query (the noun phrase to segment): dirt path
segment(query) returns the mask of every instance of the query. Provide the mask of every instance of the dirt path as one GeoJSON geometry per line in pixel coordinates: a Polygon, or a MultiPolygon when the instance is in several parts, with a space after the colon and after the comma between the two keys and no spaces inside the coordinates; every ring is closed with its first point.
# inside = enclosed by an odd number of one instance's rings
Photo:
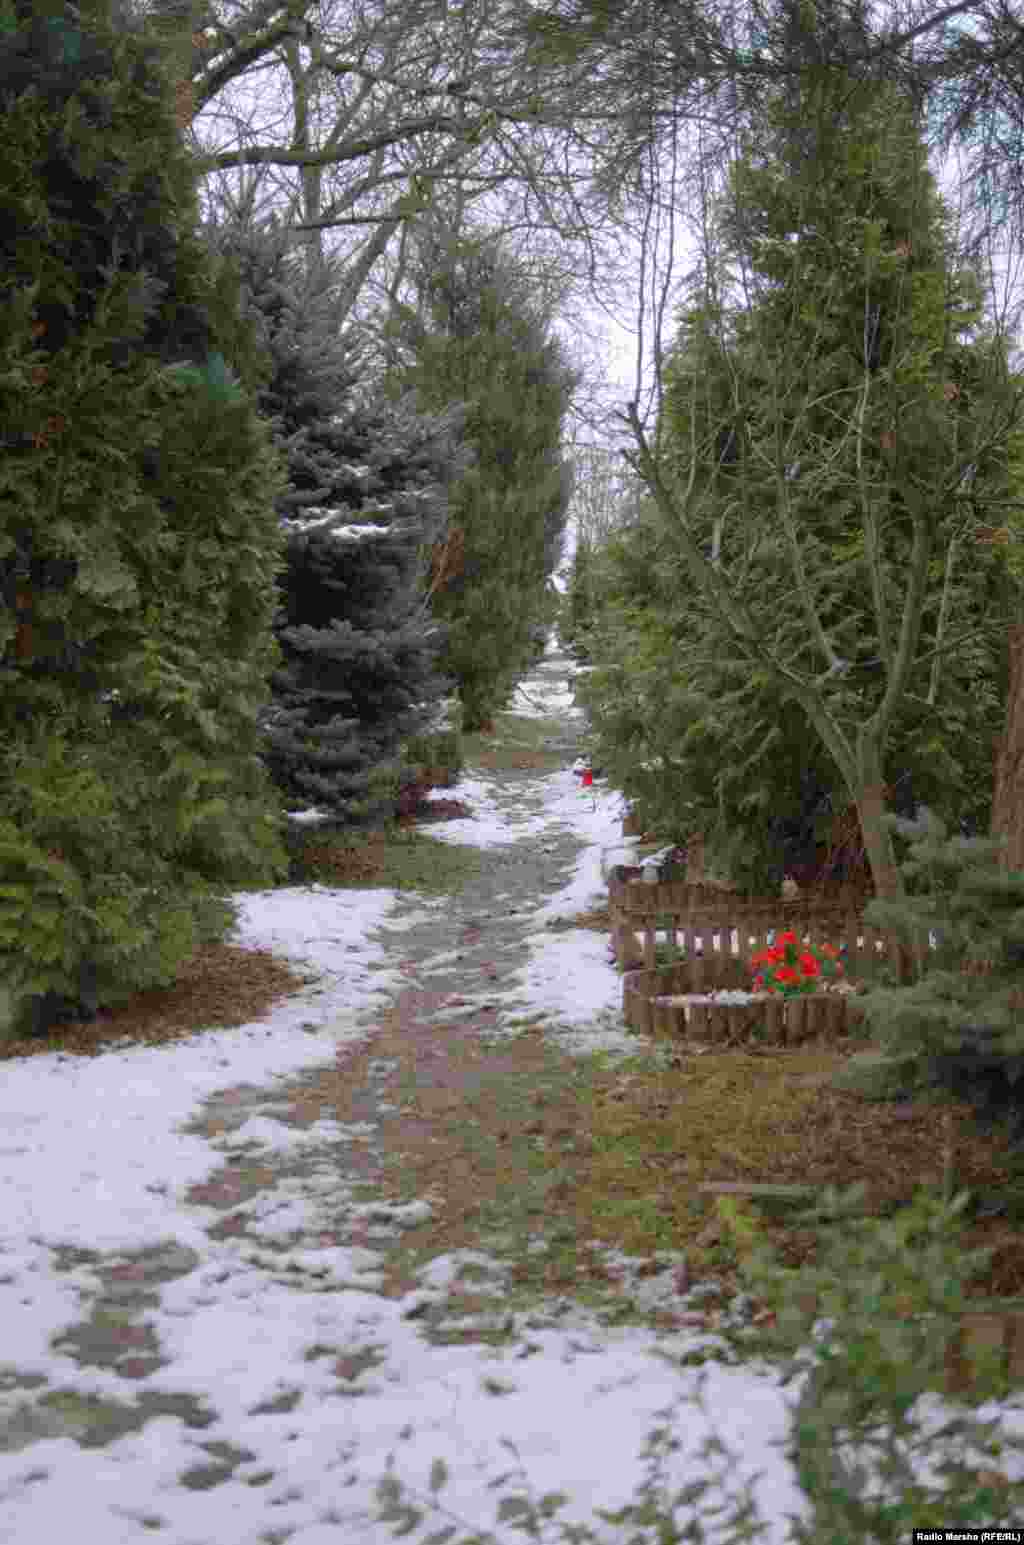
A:
{"type": "MultiPolygon", "coordinates": [[[[206,1108],[192,1131],[211,1137],[245,1120],[248,1100],[301,1127],[328,1118],[357,1133],[338,1157],[339,1170],[360,1182],[370,1210],[338,1216],[338,1244],[366,1244],[383,1254],[381,1290],[395,1296],[415,1288],[419,1272],[435,1257],[460,1250],[496,1256],[506,1268],[504,1307],[519,1310],[549,1295],[571,1292],[578,1303],[606,1300],[610,1285],[603,1247],[587,1238],[573,1207],[573,1174],[590,1149],[583,1113],[597,1090],[608,1092],[619,1079],[616,1071],[562,1050],[538,1021],[503,1030],[493,993],[503,989],[530,954],[525,935],[536,931],[535,910],[568,877],[581,845],[570,832],[555,833],[489,852],[484,874],[428,920],[401,927],[408,906],[397,909],[394,946],[409,984],[364,1043],[342,1046],[334,1069],[313,1069],[268,1099],[266,1091],[231,1091],[206,1108]],[[383,1240],[395,1208],[410,1210],[398,1234],[383,1240]],[[421,1216],[413,1204],[429,1199],[429,1215],[421,1216]]],[[[246,1213],[239,1208],[251,1186],[266,1184],[263,1169],[236,1158],[189,1199],[226,1209],[218,1233],[246,1233],[246,1213]]],[[[467,1319],[494,1299],[475,1299],[463,1281],[448,1304],[432,1306],[425,1331],[447,1325],[446,1339],[486,1336],[486,1326],[460,1333],[450,1324],[454,1307],[467,1319]]],[[[498,778],[499,790],[520,806],[526,774],[498,778]]],[[[295,1161],[299,1173],[311,1160],[295,1161]]]]}
{"type": "MultiPolygon", "coordinates": [[[[236,1085],[207,1100],[185,1131],[218,1144],[257,1113],[302,1128],[323,1120],[338,1122],[346,1137],[268,1157],[262,1142],[228,1149],[222,1167],[186,1194],[184,1205],[215,1211],[207,1263],[195,1249],[172,1241],[137,1253],[65,1250],[59,1270],[89,1269],[102,1288],[88,1295],[86,1315],[62,1335],[59,1348],[82,1369],[113,1370],[125,1384],[124,1400],[63,1389],[40,1393],[44,1380],[21,1374],[6,1392],[29,1395],[0,1425],[0,1452],[16,1452],[47,1436],[72,1436],[85,1447],[102,1446],[165,1414],[201,1429],[216,1419],[199,1398],[134,1387],[168,1362],[146,1320],[167,1285],[205,1265],[212,1271],[225,1244],[253,1252],[275,1275],[274,1257],[289,1256],[278,1279],[301,1292],[325,1291],[314,1267],[295,1271],[295,1251],[365,1246],[373,1290],[396,1298],[424,1285],[436,1258],[464,1251],[444,1291],[427,1293],[417,1312],[422,1334],[438,1344],[509,1339],[512,1315],[542,1306],[554,1318],[572,1304],[599,1308],[618,1323],[674,1324],[623,1293],[637,1271],[623,1275],[574,1205],[574,1175],[590,1151],[586,1106],[595,1093],[609,1094],[621,1075],[565,1049],[534,1020],[508,1025],[493,998],[527,960],[538,906],[568,881],[582,846],[571,830],[557,826],[488,853],[480,875],[424,920],[418,897],[397,905],[389,955],[409,981],[384,1016],[366,1017],[367,1040],[340,1046],[336,1063],[267,1087],[236,1085]],[[316,1198],[317,1229],[268,1236],[262,1220],[293,1198],[316,1198]],[[337,1200],[323,1180],[325,1163],[338,1172],[337,1200]],[[501,1277],[500,1313],[494,1314],[494,1273],[501,1277]],[[490,1279],[491,1292],[472,1292],[479,1278],[490,1279]]],[[[533,780],[539,812],[541,774],[519,771],[492,775],[498,802],[521,813],[533,780]]],[[[210,1463],[187,1484],[216,1486],[241,1459],[228,1445],[210,1444],[210,1463]]],[[[347,1377],[355,1379],[374,1353],[355,1351],[347,1377]]]]}

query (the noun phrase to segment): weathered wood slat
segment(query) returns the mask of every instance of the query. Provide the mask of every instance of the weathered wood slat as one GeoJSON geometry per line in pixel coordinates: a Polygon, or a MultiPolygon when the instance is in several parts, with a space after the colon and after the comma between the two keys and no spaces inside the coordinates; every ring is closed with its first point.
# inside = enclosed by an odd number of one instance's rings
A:
{"type": "Polygon", "coordinates": [[[744,957],[714,952],[707,956],[690,957],[669,967],[652,970],[643,969],[626,972],[623,979],[623,1017],[628,1027],[641,1033],[726,1046],[750,1044],[797,1045],[816,1039],[831,1041],[843,1038],[864,1017],[855,995],[835,990],[786,1000],[768,997],[738,1003],[669,1001],[720,991],[749,989],[750,980],[748,963],[744,957]]]}
{"type": "MultiPolygon", "coordinates": [[[[816,945],[828,943],[844,950],[844,978],[854,982],[865,975],[862,963],[887,960],[901,947],[898,939],[866,923],[861,912],[844,902],[828,903],[812,897],[782,899],[742,897],[705,884],[678,882],[650,884],[641,878],[641,870],[634,866],[617,866],[609,876],[609,910],[616,961],[621,972],[656,969],[659,933],[664,933],[673,946],[696,965],[696,959],[733,958],[749,963],[751,956],[769,943],[769,934],[792,930],[800,941],[816,945]]],[[[683,991],[702,991],[695,971],[694,986],[683,991]]],[[[751,986],[749,969],[743,982],[729,985],[751,986]]]]}

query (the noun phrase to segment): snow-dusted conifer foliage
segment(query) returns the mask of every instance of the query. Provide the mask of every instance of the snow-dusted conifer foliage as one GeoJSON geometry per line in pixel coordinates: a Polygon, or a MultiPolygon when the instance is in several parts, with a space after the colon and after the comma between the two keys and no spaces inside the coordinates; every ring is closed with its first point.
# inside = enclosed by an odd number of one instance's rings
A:
{"type": "Polygon", "coordinates": [[[426,582],[429,556],[445,545],[449,484],[462,465],[458,413],[419,414],[408,400],[391,404],[359,388],[365,369],[360,337],[338,321],[338,264],[301,255],[275,220],[258,228],[244,217],[208,226],[209,240],[238,264],[246,312],[258,331],[265,356],[257,399],[283,458],[289,482],[276,501],[286,546],[275,627],[284,662],[273,678],[273,702],[264,717],[264,755],[273,779],[290,806],[321,811],[343,825],[390,817],[414,779],[414,767],[403,755],[408,740],[429,729],[448,684],[436,667],[446,631],[432,619],[426,582]]]}

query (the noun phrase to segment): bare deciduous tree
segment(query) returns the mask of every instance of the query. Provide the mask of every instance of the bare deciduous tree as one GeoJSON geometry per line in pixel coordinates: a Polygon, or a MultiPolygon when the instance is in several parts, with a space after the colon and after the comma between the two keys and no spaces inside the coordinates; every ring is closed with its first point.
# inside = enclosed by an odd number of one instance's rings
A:
{"type": "Polygon", "coordinates": [[[629,467],[622,452],[601,445],[584,444],[577,447],[573,454],[575,481],[571,512],[579,542],[599,548],[612,533],[627,524],[635,509],[643,487],[629,467]]]}
{"type": "Polygon", "coordinates": [[[324,232],[344,233],[352,303],[386,253],[392,256],[389,288],[394,292],[403,277],[402,232],[441,199],[457,205],[458,225],[474,207],[487,203],[489,223],[531,241],[540,230],[555,234],[578,276],[597,273],[601,209],[574,144],[598,90],[586,64],[543,71],[529,62],[522,34],[523,0],[482,0],[452,8],[432,0],[289,0],[275,6],[264,0],[140,0],[137,20],[161,31],[182,80],[190,143],[210,199],[231,206],[274,203],[314,260],[321,252],[324,232]]]}

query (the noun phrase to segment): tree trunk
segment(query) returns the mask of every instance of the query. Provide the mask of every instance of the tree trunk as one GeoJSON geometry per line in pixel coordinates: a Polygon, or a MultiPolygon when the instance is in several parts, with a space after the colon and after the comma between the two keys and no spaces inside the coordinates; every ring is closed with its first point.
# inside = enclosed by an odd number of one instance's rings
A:
{"type": "Polygon", "coordinates": [[[1008,629],[1008,643],[1010,658],[1010,673],[1005,730],[997,744],[992,808],[991,835],[994,839],[1004,835],[1008,841],[1000,857],[1001,867],[1011,870],[1024,870],[1024,625],[1014,624],[1008,629]]]}
{"type": "MultiPolygon", "coordinates": [[[[890,833],[882,819],[886,811],[885,786],[881,773],[881,753],[876,737],[864,726],[858,737],[858,756],[860,787],[854,791],[862,835],[870,866],[876,900],[890,902],[902,901],[905,895],[901,873],[894,859],[890,833]]],[[[914,954],[901,941],[889,935],[889,946],[897,966],[900,985],[911,985],[915,979],[914,954]]],[[[918,951],[922,947],[918,939],[918,951]]]]}

